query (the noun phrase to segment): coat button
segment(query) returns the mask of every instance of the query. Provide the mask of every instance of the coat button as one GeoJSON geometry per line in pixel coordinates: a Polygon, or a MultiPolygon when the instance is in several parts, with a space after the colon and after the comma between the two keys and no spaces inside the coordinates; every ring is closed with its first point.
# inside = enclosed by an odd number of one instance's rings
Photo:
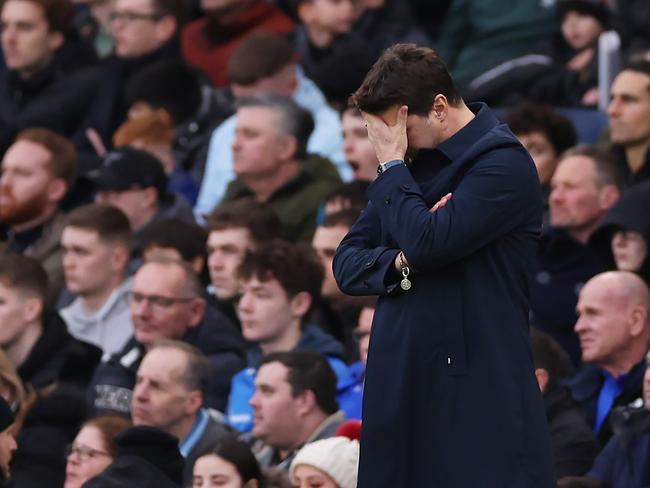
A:
{"type": "Polygon", "coordinates": [[[391,202],[391,200],[389,196],[386,196],[384,202],[385,200],[385,204],[389,205],[391,202]]]}
{"type": "Polygon", "coordinates": [[[451,357],[448,357],[447,360],[447,364],[450,365],[451,365],[452,359],[451,361],[451,357]]]}

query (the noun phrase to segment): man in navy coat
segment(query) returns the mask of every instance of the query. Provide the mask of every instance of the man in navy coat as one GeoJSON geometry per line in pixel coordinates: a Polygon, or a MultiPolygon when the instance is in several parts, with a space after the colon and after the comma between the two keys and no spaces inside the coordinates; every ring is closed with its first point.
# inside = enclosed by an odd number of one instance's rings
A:
{"type": "Polygon", "coordinates": [[[536,381],[528,340],[528,277],[535,259],[542,214],[542,195],[532,159],[506,126],[502,125],[484,104],[464,105],[443,62],[433,50],[402,43],[386,50],[352,98],[363,114],[380,163],[378,179],[368,189],[369,204],[338,249],[332,268],[341,290],[352,295],[380,295],[372,329],[366,377],[359,482],[359,488],[432,487],[549,488],[555,486],[551,448],[542,399],[536,381]]]}

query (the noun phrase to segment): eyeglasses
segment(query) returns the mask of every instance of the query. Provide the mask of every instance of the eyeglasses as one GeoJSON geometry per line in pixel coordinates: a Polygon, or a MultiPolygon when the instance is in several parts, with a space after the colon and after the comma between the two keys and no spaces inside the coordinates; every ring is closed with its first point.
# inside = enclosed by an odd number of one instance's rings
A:
{"type": "Polygon", "coordinates": [[[100,456],[112,456],[107,452],[95,449],[85,446],[78,446],[70,445],[66,447],[65,456],[68,457],[74,454],[78,455],[81,461],[85,462],[93,458],[100,456]]]}
{"type": "Polygon", "coordinates": [[[137,292],[131,292],[127,295],[132,303],[139,304],[146,300],[152,306],[164,309],[169,308],[176,303],[186,303],[195,300],[191,297],[168,297],[156,295],[148,295],[137,292]]]}
{"type": "Polygon", "coordinates": [[[109,17],[109,21],[111,22],[123,21],[127,23],[131,23],[138,20],[147,20],[155,22],[161,20],[163,16],[159,14],[153,13],[141,13],[126,11],[115,11],[110,13],[109,17]]]}

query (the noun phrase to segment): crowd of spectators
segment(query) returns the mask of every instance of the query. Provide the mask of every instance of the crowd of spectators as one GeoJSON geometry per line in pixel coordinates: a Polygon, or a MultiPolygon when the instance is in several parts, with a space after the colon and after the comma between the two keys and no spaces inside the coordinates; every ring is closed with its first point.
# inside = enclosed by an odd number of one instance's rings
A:
{"type": "Polygon", "coordinates": [[[650,485],[650,219],[645,213],[650,195],[650,3],[639,0],[0,0],[0,486],[30,487],[356,487],[365,370],[376,298],[344,296],[333,277],[332,260],[338,246],[366,205],[366,190],[377,175],[377,160],[360,113],[347,99],[385,48],[401,41],[427,45],[441,53],[466,101],[488,101],[529,152],[537,169],[545,202],[538,257],[530,278],[531,350],[551,432],[558,486],[630,488],[650,485]],[[599,76],[599,36],[610,29],[619,34],[621,66],[608,87],[599,76]],[[611,95],[606,111],[598,111],[598,93],[604,89],[611,95]]]}

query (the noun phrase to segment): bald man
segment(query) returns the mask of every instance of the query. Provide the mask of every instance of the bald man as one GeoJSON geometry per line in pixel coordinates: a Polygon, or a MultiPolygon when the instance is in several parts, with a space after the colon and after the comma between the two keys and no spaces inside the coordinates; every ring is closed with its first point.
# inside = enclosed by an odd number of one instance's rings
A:
{"type": "Polygon", "coordinates": [[[598,274],[586,283],[580,293],[576,310],[579,317],[574,328],[579,338],[584,366],[569,383],[572,395],[585,409],[588,421],[603,444],[612,436],[612,430],[608,420],[612,407],[629,404],[642,397],[642,388],[646,354],[650,346],[650,291],[641,278],[631,272],[615,271],[598,274]]]}

